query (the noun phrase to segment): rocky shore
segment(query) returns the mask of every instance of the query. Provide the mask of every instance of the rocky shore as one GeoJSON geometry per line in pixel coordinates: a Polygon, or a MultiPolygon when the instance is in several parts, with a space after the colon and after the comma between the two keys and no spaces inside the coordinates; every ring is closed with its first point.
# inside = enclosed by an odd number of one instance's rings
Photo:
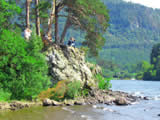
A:
{"type": "Polygon", "coordinates": [[[73,100],[64,100],[63,102],[59,102],[54,100],[47,99],[43,100],[43,106],[64,106],[81,105],[91,104],[92,105],[99,104],[116,105],[121,105],[119,106],[127,105],[131,105],[140,100],[145,100],[145,98],[138,96],[134,96],[124,92],[116,91],[108,90],[110,91],[102,90],[94,90],[90,92],[89,96],[85,97],[79,97],[73,100]]]}
{"type": "Polygon", "coordinates": [[[0,110],[16,110],[20,109],[27,108],[34,106],[64,106],[77,105],[94,104],[92,105],[97,104],[102,103],[100,104],[115,105],[129,105],[137,101],[144,99],[144,98],[133,96],[126,93],[117,91],[113,91],[109,90],[110,91],[98,90],[95,90],[91,91],[89,96],[85,97],[79,97],[73,100],[64,100],[63,102],[59,102],[54,100],[46,99],[41,102],[28,102],[14,101],[9,103],[7,102],[0,102],[0,110]]]}
{"type": "Polygon", "coordinates": [[[15,101],[11,101],[13,102],[8,103],[10,102],[0,102],[0,111],[11,110],[16,110],[20,109],[27,108],[34,106],[42,106],[43,105],[42,102],[29,102],[15,101]]]}
{"type": "Polygon", "coordinates": [[[86,97],[78,97],[72,100],[69,100],[65,99],[64,101],[60,102],[54,100],[46,99],[41,102],[28,102],[14,101],[9,103],[5,102],[0,102],[0,109],[1,111],[8,110],[16,110],[20,109],[27,108],[34,106],[65,106],[82,105],[92,105],[101,104],[114,105],[118,105],[122,106],[127,105],[131,105],[141,100],[147,100],[146,97],[134,96],[124,92],[108,90],[97,90],[99,89],[90,91],[90,94],[86,97]]]}

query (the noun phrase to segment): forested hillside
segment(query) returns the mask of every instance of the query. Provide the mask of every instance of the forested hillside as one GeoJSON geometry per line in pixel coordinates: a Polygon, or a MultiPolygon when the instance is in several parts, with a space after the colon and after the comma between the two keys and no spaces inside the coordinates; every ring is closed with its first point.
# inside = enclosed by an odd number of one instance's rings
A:
{"type": "Polygon", "coordinates": [[[106,43],[101,53],[101,57],[106,60],[106,59],[114,61],[118,64],[134,64],[143,60],[149,61],[151,49],[153,45],[159,42],[160,42],[160,10],[156,9],[149,8],[138,4],[128,3],[121,0],[103,0],[105,4],[107,6],[110,11],[110,26],[106,35],[107,42],[106,43]]]}

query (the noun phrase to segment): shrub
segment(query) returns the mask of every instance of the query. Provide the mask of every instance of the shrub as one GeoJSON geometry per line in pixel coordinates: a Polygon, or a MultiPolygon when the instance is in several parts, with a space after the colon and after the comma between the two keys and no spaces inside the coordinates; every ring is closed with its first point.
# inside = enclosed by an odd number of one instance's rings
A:
{"type": "Polygon", "coordinates": [[[81,95],[84,96],[88,96],[89,94],[89,89],[85,88],[81,91],[81,95]]]}
{"type": "Polygon", "coordinates": [[[42,91],[39,95],[39,99],[41,100],[45,100],[43,99],[47,98],[53,99],[58,101],[60,100],[63,100],[66,92],[67,86],[66,84],[68,83],[64,80],[63,81],[59,81],[53,88],[48,88],[48,90],[44,91],[42,91]]]}
{"type": "Polygon", "coordinates": [[[81,82],[79,81],[72,81],[74,82],[70,82],[67,86],[67,90],[65,96],[67,98],[72,99],[76,97],[82,95],[80,93],[82,89],[81,86],[81,82]]]}
{"type": "Polygon", "coordinates": [[[59,101],[66,99],[74,99],[74,98],[82,95],[83,96],[87,96],[88,94],[88,89],[83,89],[82,90],[80,81],[75,81],[71,82],[64,80],[63,81],[59,81],[55,86],[56,87],[50,88],[47,90],[40,93],[39,96],[40,100],[45,100],[43,99],[47,98],[53,99],[59,101]]]}
{"type": "Polygon", "coordinates": [[[11,94],[11,99],[31,99],[34,97],[49,86],[50,83],[47,75],[48,73],[48,69],[47,64],[45,60],[45,56],[40,52],[42,47],[42,42],[39,38],[34,35],[31,40],[30,42],[26,42],[21,36],[20,33],[15,33],[11,31],[6,30],[5,29],[0,37],[0,82],[4,91],[9,91],[11,94]]]}
{"type": "Polygon", "coordinates": [[[107,90],[112,87],[111,86],[110,80],[112,80],[108,78],[104,78],[102,75],[98,74],[97,76],[96,74],[96,78],[98,81],[98,85],[99,89],[104,89],[102,90],[107,89],[107,90]]]}
{"type": "Polygon", "coordinates": [[[46,98],[51,98],[53,96],[54,88],[49,88],[45,91],[42,91],[38,96],[38,98],[42,101],[46,98]]]}
{"type": "Polygon", "coordinates": [[[63,80],[64,81],[59,81],[55,86],[52,94],[53,94],[50,98],[58,101],[61,100],[63,100],[65,98],[65,94],[67,89],[67,81],[63,80]]]}
{"type": "Polygon", "coordinates": [[[2,89],[0,89],[0,101],[6,101],[10,100],[11,93],[7,92],[6,92],[2,89]]]}

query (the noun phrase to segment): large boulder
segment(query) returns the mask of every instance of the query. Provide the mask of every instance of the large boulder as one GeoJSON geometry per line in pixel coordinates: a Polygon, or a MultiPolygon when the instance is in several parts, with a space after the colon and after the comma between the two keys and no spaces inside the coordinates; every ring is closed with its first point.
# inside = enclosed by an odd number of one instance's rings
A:
{"type": "Polygon", "coordinates": [[[101,70],[99,66],[90,64],[85,61],[85,57],[84,52],[80,50],[77,48],[65,46],[61,46],[53,45],[53,46],[48,48],[48,49],[45,53],[47,57],[47,60],[49,64],[49,71],[52,78],[52,82],[55,83],[61,80],[65,80],[74,81],[76,80],[81,82],[83,84],[81,85],[86,85],[90,87],[91,88],[96,88],[97,86],[96,79],[95,81],[94,74],[98,74],[101,70]]]}
{"type": "Polygon", "coordinates": [[[43,106],[52,106],[52,100],[51,100],[47,98],[48,99],[45,99],[41,102],[43,102],[43,106]]]}
{"type": "Polygon", "coordinates": [[[130,104],[129,100],[128,102],[125,97],[117,97],[115,101],[114,101],[116,105],[129,105],[130,104]]]}

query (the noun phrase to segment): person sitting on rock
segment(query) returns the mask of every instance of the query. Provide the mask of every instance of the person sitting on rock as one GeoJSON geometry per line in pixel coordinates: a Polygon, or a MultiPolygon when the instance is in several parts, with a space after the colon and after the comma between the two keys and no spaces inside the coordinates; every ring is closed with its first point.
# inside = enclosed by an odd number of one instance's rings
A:
{"type": "Polygon", "coordinates": [[[75,40],[72,36],[68,42],[68,46],[76,47],[75,46],[75,40]]]}

